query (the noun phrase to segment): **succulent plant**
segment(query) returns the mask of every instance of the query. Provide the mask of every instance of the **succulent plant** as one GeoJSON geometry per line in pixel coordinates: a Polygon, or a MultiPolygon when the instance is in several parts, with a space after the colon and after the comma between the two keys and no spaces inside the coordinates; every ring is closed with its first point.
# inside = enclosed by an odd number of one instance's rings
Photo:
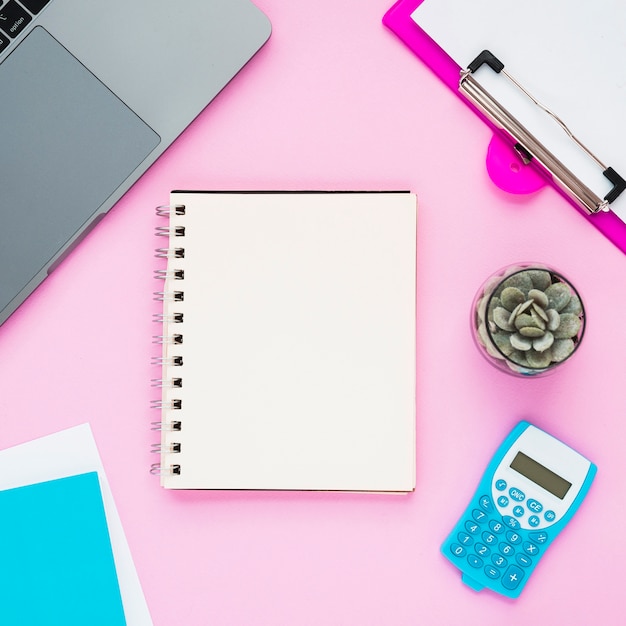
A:
{"type": "Polygon", "coordinates": [[[497,286],[487,285],[477,311],[478,336],[488,353],[495,358],[507,360],[512,369],[544,370],[554,364],[562,362],[573,353],[579,340],[583,322],[583,307],[576,292],[555,273],[541,269],[524,269],[505,278],[499,277],[497,286]],[[512,366],[511,362],[519,367],[512,366]]]}

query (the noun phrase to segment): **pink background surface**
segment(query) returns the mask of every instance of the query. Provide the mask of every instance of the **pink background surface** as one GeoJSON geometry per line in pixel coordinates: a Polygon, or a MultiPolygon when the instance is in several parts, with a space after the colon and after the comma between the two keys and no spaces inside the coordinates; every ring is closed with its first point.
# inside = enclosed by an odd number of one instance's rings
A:
{"type": "Polygon", "coordinates": [[[272,20],[274,33],[266,46],[21,309],[0,330],[0,448],[5,448],[88,420],[92,426],[156,626],[280,624],[323,625],[553,623],[575,625],[623,623],[621,594],[626,573],[626,539],[622,515],[626,402],[622,364],[626,348],[624,272],[626,257],[550,188],[521,199],[500,191],[489,181],[484,160],[491,132],[380,24],[390,1],[320,0],[315,3],[257,0],[272,20]],[[419,195],[417,354],[417,489],[407,497],[337,494],[165,492],[147,472],[150,464],[152,377],[154,291],[155,205],[166,203],[171,188],[244,189],[410,189],[419,195]],[[465,506],[494,450],[515,423],[525,417],[585,453],[600,467],[594,486],[577,515],[542,560],[519,600],[512,602],[488,592],[477,594],[462,585],[457,571],[439,554],[439,546],[465,506]],[[577,355],[563,370],[541,380],[518,380],[491,367],[476,351],[469,332],[468,310],[475,291],[490,272],[517,260],[535,260],[554,265],[573,280],[587,302],[587,336],[577,355]]]}

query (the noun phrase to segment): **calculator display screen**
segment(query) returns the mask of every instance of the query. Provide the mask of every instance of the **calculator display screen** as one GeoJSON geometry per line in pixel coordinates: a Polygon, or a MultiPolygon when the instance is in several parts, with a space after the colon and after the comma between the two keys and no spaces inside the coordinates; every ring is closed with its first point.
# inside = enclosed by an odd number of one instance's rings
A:
{"type": "Polygon", "coordinates": [[[511,462],[510,467],[557,497],[563,499],[572,485],[572,484],[561,477],[536,461],[519,451],[511,462]]]}

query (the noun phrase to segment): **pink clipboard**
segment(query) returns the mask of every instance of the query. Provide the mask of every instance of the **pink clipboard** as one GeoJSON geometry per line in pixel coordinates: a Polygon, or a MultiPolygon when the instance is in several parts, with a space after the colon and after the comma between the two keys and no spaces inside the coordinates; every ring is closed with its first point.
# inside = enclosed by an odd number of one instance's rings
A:
{"type": "Polygon", "coordinates": [[[595,227],[626,254],[626,224],[614,213],[610,211],[588,214],[565,192],[552,179],[551,175],[540,167],[526,164],[513,146],[513,142],[509,136],[503,132],[462,94],[459,89],[459,80],[461,68],[448,54],[415,23],[411,15],[424,0],[398,0],[383,17],[383,24],[399,37],[410,50],[423,62],[479,117],[493,129],[494,135],[487,150],[486,165],[490,178],[497,186],[505,191],[516,194],[524,194],[536,191],[546,184],[550,184],[595,227]]]}

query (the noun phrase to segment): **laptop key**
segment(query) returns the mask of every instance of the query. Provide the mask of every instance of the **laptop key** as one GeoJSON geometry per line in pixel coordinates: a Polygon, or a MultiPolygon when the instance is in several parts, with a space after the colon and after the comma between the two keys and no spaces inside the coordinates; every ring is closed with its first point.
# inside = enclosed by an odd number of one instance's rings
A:
{"type": "Polygon", "coordinates": [[[10,42],[9,38],[2,33],[0,31],[0,53],[8,46],[10,42]]]}
{"type": "Polygon", "coordinates": [[[33,19],[15,0],[11,0],[0,9],[0,29],[10,37],[15,38],[25,27],[33,19]]]}
{"type": "Polygon", "coordinates": [[[51,0],[20,0],[21,4],[25,6],[31,13],[36,14],[40,12],[51,0]]]}

